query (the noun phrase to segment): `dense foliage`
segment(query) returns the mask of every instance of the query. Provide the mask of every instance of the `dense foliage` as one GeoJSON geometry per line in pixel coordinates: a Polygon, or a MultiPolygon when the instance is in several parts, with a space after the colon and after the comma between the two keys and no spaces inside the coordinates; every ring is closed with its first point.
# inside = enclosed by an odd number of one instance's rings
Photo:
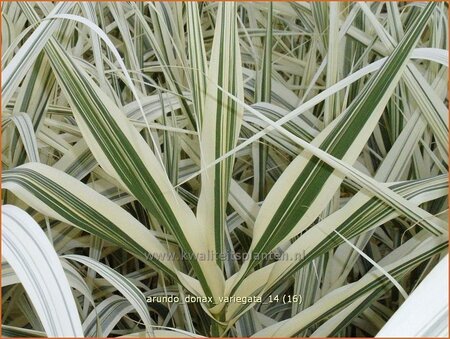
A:
{"type": "MultiPolygon", "coordinates": [[[[356,3],[352,2],[204,2],[2,2],[2,240],[2,311],[3,336],[267,336],[374,336],[447,252],[448,158],[448,7],[447,3],[393,2],[356,3]]],[[[437,336],[436,326],[428,323],[424,335],[437,336]]]]}

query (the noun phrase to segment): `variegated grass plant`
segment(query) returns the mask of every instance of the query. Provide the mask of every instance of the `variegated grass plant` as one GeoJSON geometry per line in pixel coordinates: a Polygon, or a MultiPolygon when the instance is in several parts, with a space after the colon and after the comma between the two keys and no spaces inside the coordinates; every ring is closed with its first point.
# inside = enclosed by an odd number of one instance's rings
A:
{"type": "MultiPolygon", "coordinates": [[[[2,336],[267,336],[374,336],[447,251],[448,111],[447,107],[448,33],[447,3],[278,2],[274,3],[188,2],[2,2],[2,255],[2,336]]],[[[421,334],[438,335],[434,321],[421,334]]]]}

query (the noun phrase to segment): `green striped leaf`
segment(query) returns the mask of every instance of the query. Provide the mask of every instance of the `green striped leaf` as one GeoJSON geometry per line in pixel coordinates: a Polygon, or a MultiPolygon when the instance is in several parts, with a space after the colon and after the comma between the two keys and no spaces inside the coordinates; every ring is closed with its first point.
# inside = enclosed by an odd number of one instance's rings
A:
{"type": "MultiPolygon", "coordinates": [[[[237,33],[236,12],[236,3],[220,3],[209,67],[204,107],[203,122],[201,128],[200,141],[202,145],[201,154],[201,164],[209,164],[236,146],[242,120],[243,108],[233,99],[227,95],[229,93],[243,100],[243,92],[240,52],[237,33]]],[[[203,172],[201,178],[202,185],[197,210],[197,217],[206,232],[208,242],[214,245],[213,250],[220,255],[224,249],[224,228],[230,181],[233,169],[234,157],[231,157],[203,172]]],[[[220,256],[216,261],[221,265],[220,256]]]]}
{"type": "MultiPolygon", "coordinates": [[[[259,79],[257,95],[257,101],[267,102],[271,103],[272,83],[272,61],[273,27],[273,5],[270,1],[268,10],[267,19],[266,35],[264,43],[264,54],[262,60],[262,66],[261,75],[259,79]]],[[[252,195],[259,201],[263,200],[266,194],[266,177],[268,154],[269,149],[263,142],[253,145],[254,159],[254,174],[256,185],[254,185],[254,190],[252,195]]]]}
{"type": "Polygon", "coordinates": [[[2,336],[6,338],[23,337],[31,338],[35,337],[39,338],[40,337],[46,337],[46,333],[44,332],[37,331],[10,326],[6,325],[2,325],[1,329],[2,333],[2,336]]]}
{"type": "MultiPolygon", "coordinates": [[[[252,337],[285,337],[294,336],[300,331],[316,322],[326,318],[359,298],[371,299],[374,295],[384,291],[389,284],[389,280],[380,271],[372,270],[362,278],[356,282],[334,291],[322,298],[313,305],[295,316],[289,319],[268,327],[254,334],[252,337]]],[[[384,261],[383,268],[395,277],[400,277],[421,263],[443,252],[447,248],[445,236],[439,238],[429,239],[423,243],[418,245],[416,239],[410,240],[404,247],[410,247],[403,257],[392,262],[386,257],[384,261]]],[[[403,248],[399,248],[397,252],[403,252],[403,248]]]]}
{"type": "MultiPolygon", "coordinates": [[[[31,36],[20,49],[18,53],[14,57],[2,71],[2,109],[9,102],[20,83],[25,76],[44,47],[46,43],[51,37],[53,33],[58,29],[60,23],[53,21],[43,21],[38,27],[31,36]]],[[[50,15],[67,12],[72,7],[72,3],[60,3],[55,6],[50,15]]]]}
{"type": "MultiPolygon", "coordinates": [[[[330,193],[335,191],[342,181],[342,175],[333,174],[333,170],[308,152],[304,152],[295,159],[283,174],[269,194],[255,224],[255,230],[252,248],[252,253],[259,254],[269,251],[285,238],[299,232],[309,225],[318,215],[329,199],[330,193]]],[[[433,4],[429,4],[383,66],[365,87],[348,109],[344,112],[311,143],[331,155],[350,163],[354,162],[358,154],[377,122],[385,105],[401,76],[401,73],[406,66],[409,55],[434,8],[433,4]]],[[[248,268],[254,266],[258,261],[250,260],[248,268]]]]}
{"type": "Polygon", "coordinates": [[[187,100],[183,95],[183,71],[174,66],[179,64],[181,60],[185,61],[184,50],[184,46],[180,48],[179,40],[181,37],[177,36],[173,21],[172,4],[161,2],[147,3],[153,25],[153,30],[150,28],[146,18],[136,7],[134,11],[136,18],[140,23],[144,34],[144,38],[152,48],[160,64],[163,65],[162,70],[172,91],[177,94],[179,99],[182,110],[189,120],[194,130],[198,130],[199,126],[195,115],[192,111],[187,100]],[[167,48],[171,46],[174,48],[167,48]]]}
{"type": "MultiPolygon", "coordinates": [[[[448,130],[448,110],[430,86],[418,69],[413,64],[408,64],[405,73],[405,83],[414,95],[414,99],[422,110],[422,112],[425,118],[434,132],[437,140],[439,149],[442,153],[444,159],[448,158],[448,153],[447,149],[449,128],[448,130]]],[[[393,50],[395,46],[395,39],[389,35],[376,19],[366,4],[362,3],[359,5],[372,24],[374,25],[378,35],[389,51],[393,50]]]]}
{"type": "Polygon", "coordinates": [[[2,176],[3,188],[10,191],[44,214],[66,222],[101,238],[112,242],[126,249],[141,259],[154,265],[170,276],[176,277],[176,269],[166,250],[154,235],[128,213],[106,198],[67,174],[42,164],[30,163],[18,167],[12,170],[4,171],[2,176]]]}
{"type": "MultiPolygon", "coordinates": [[[[393,208],[387,208],[381,201],[360,192],[356,197],[343,207],[320,222],[297,239],[283,254],[283,259],[262,269],[257,270],[244,279],[241,286],[236,290],[235,295],[257,295],[271,289],[276,284],[290,277],[295,272],[303,267],[312,260],[338,246],[343,240],[333,231],[335,230],[348,239],[368,231],[399,215],[393,208]]],[[[392,188],[401,195],[413,201],[415,205],[448,195],[448,187],[445,175],[440,177],[411,183],[394,184],[392,188]]],[[[237,304],[228,308],[227,312],[230,319],[245,308],[237,304]]],[[[227,281],[227,286],[232,286],[236,276],[227,281]]]]}
{"type": "Polygon", "coordinates": [[[188,15],[188,32],[189,38],[188,42],[189,52],[189,58],[191,69],[191,89],[194,108],[198,121],[198,125],[202,126],[204,106],[206,94],[206,87],[208,66],[207,65],[205,47],[203,41],[202,29],[199,12],[199,8],[197,2],[186,2],[186,4],[188,15]]]}
{"type": "MultiPolygon", "coordinates": [[[[55,84],[55,78],[53,74],[49,62],[41,51],[34,62],[30,71],[26,75],[18,91],[13,111],[14,115],[20,114],[25,111],[31,118],[34,131],[38,134],[43,124],[45,115],[49,100],[55,84]]],[[[57,36],[65,47],[69,44],[71,33],[75,25],[70,22],[64,22],[59,25],[57,36]]],[[[16,166],[22,164],[26,158],[20,143],[16,144],[18,141],[18,135],[14,134],[11,144],[17,145],[12,151],[12,166],[16,166]]],[[[52,14],[60,13],[55,9],[52,14]]],[[[44,13],[48,13],[43,8],[44,13]]],[[[61,11],[66,10],[62,7],[61,11]]],[[[19,68],[24,67],[22,64],[19,68]]]]}
{"type": "Polygon", "coordinates": [[[74,112],[78,124],[94,155],[101,166],[112,175],[138,199],[146,209],[156,217],[176,237],[179,244],[183,250],[190,254],[190,261],[205,292],[208,296],[219,295],[222,288],[220,284],[212,286],[206,282],[223,280],[214,262],[197,260],[198,255],[202,253],[208,253],[208,248],[199,235],[203,233],[193,213],[175,191],[158,159],[145,142],[119,109],[85,72],[82,68],[78,67],[60,45],[51,38],[45,48],[58,82],[62,88],[74,112]]]}

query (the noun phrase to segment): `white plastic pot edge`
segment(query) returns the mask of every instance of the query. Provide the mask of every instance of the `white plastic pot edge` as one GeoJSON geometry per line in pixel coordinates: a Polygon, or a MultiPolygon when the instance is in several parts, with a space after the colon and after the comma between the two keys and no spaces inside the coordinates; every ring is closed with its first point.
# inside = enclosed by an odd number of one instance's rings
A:
{"type": "Polygon", "coordinates": [[[448,337],[448,253],[433,269],[412,293],[409,297],[394,314],[376,336],[377,337],[448,337]]]}

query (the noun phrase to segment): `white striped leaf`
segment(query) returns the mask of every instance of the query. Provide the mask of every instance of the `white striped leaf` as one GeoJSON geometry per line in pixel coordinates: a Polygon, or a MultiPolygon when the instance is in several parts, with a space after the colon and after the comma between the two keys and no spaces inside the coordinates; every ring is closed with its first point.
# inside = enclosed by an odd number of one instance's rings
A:
{"type": "MultiPolygon", "coordinates": [[[[11,116],[11,120],[14,122],[22,140],[26,153],[30,162],[40,162],[38,147],[36,137],[31,119],[27,114],[23,113],[11,116]]],[[[13,145],[17,143],[12,142],[13,145]]]]}
{"type": "Polygon", "coordinates": [[[108,266],[96,261],[91,258],[79,255],[65,255],[64,258],[69,260],[78,262],[90,268],[103,277],[120,292],[124,295],[124,296],[133,306],[141,318],[146,328],[148,335],[152,335],[153,327],[153,321],[148,310],[146,300],[144,295],[131,281],[108,266]]]}
{"type": "Polygon", "coordinates": [[[2,205],[2,254],[14,270],[25,289],[44,327],[47,337],[83,337],[83,333],[80,320],[72,293],[58,257],[46,236],[38,224],[24,211],[17,207],[10,205],[2,205]]]}

